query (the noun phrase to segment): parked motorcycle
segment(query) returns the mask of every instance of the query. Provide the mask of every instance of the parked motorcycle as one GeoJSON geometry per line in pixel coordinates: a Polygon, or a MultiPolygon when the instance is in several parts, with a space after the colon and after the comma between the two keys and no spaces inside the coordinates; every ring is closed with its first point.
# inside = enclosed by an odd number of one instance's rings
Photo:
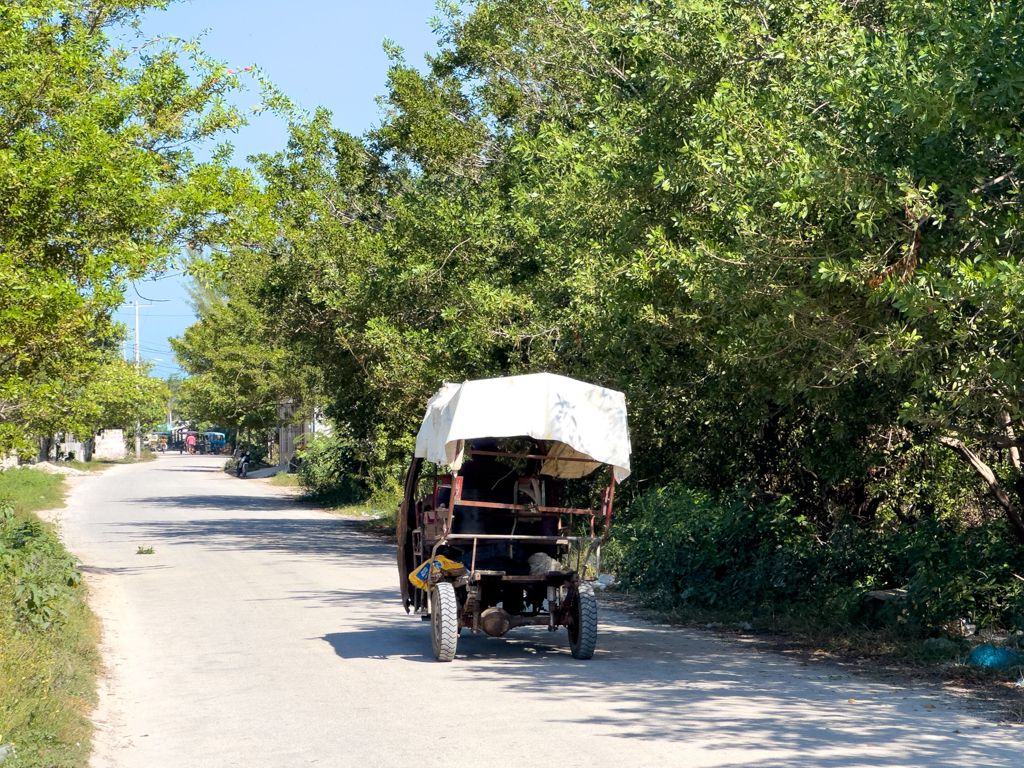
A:
{"type": "Polygon", "coordinates": [[[237,477],[243,478],[247,477],[250,466],[251,457],[249,451],[245,451],[239,458],[236,470],[237,477]]]}

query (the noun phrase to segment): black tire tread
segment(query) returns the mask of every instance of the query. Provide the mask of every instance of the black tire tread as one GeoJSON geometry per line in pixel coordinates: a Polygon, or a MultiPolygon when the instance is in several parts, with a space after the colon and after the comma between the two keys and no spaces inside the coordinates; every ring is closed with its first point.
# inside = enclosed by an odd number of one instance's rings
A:
{"type": "Polygon", "coordinates": [[[573,644],[571,631],[570,634],[570,649],[573,657],[582,660],[591,659],[596,649],[598,621],[596,598],[592,586],[586,582],[580,582],[577,586],[577,593],[575,597],[576,620],[579,624],[578,640],[573,644]]]}
{"type": "Polygon", "coordinates": [[[431,627],[432,635],[432,643],[435,659],[439,662],[451,662],[456,654],[459,632],[458,609],[458,601],[453,586],[446,582],[440,582],[433,587],[431,603],[432,614],[437,611],[439,615],[438,620],[432,615],[431,627]]]}

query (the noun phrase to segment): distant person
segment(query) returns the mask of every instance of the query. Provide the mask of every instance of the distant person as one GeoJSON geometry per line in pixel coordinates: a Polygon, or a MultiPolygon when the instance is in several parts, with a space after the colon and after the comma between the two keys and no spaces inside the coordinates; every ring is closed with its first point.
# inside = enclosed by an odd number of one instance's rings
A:
{"type": "Polygon", "coordinates": [[[189,434],[186,439],[186,443],[188,448],[188,452],[191,454],[195,453],[196,440],[196,436],[193,434],[189,434]]]}

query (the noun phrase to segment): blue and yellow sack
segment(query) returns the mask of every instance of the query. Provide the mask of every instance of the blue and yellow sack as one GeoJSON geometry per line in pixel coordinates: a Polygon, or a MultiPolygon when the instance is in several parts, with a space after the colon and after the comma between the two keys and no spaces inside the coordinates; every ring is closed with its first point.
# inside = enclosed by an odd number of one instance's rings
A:
{"type": "Polygon", "coordinates": [[[439,555],[433,559],[424,563],[417,569],[408,575],[409,581],[419,589],[427,590],[429,586],[430,569],[434,569],[435,573],[450,576],[457,576],[466,572],[465,566],[442,555],[439,555]]]}

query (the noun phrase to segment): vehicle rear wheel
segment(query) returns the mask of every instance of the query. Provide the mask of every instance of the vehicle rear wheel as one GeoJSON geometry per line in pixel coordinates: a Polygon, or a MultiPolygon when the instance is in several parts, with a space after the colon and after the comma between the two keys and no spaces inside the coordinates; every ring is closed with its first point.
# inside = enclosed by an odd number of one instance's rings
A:
{"type": "Polygon", "coordinates": [[[434,586],[431,595],[431,623],[433,652],[436,660],[440,662],[451,662],[455,656],[459,634],[458,617],[458,603],[455,591],[452,585],[446,582],[440,582],[434,586]]]}
{"type": "Polygon", "coordinates": [[[573,591],[571,597],[572,603],[569,613],[567,626],[571,653],[574,658],[584,660],[592,658],[597,643],[597,605],[592,586],[586,582],[580,582],[573,591]]]}

